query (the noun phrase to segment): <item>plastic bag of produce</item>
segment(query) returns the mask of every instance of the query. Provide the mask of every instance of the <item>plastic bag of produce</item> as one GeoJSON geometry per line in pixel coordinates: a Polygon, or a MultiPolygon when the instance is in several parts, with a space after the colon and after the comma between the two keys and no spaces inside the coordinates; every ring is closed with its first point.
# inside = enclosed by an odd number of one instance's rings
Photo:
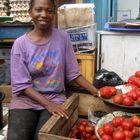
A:
{"type": "Polygon", "coordinates": [[[105,69],[102,69],[98,70],[95,74],[95,78],[94,82],[95,80],[94,84],[96,88],[100,88],[106,86],[114,86],[121,85],[125,83],[119,76],[119,75],[112,71],[109,71],[105,69]]]}

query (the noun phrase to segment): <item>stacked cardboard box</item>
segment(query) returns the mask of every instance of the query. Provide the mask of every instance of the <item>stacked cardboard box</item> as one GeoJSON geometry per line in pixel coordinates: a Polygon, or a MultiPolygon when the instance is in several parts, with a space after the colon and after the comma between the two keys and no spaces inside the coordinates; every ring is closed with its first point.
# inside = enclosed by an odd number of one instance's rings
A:
{"type": "Polygon", "coordinates": [[[59,7],[58,10],[58,28],[62,28],[66,30],[69,35],[72,42],[72,44],[74,48],[75,52],[80,51],[80,52],[83,51],[83,52],[87,51],[91,50],[90,51],[95,49],[95,33],[96,29],[95,18],[94,8],[94,4],[80,4],[76,3],[78,4],[65,4],[59,7]]]}

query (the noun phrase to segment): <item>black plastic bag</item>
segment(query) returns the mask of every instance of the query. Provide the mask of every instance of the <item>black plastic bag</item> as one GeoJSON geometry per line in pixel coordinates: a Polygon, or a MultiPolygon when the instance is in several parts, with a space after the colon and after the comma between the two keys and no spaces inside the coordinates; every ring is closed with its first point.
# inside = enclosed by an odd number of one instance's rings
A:
{"type": "Polygon", "coordinates": [[[121,85],[125,83],[118,75],[119,74],[114,73],[116,72],[109,71],[105,69],[102,69],[98,70],[95,74],[94,86],[99,89],[100,88],[106,86],[114,86],[121,85]]]}

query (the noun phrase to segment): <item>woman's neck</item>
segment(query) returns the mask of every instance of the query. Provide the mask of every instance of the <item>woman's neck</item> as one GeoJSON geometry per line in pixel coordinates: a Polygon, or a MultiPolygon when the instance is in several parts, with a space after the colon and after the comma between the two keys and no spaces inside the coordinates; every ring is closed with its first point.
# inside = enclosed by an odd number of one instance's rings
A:
{"type": "Polygon", "coordinates": [[[28,36],[32,41],[40,43],[47,42],[48,42],[50,38],[52,33],[52,29],[46,30],[48,29],[44,30],[46,29],[42,30],[39,30],[35,28],[30,32],[29,31],[28,36]]]}

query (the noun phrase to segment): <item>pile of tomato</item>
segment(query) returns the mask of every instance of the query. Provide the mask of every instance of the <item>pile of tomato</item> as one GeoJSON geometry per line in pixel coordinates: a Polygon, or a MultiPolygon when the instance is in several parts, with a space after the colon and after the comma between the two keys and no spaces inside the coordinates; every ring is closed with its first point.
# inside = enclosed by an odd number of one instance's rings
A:
{"type": "Polygon", "coordinates": [[[123,116],[117,116],[113,118],[111,122],[104,123],[102,126],[97,129],[97,132],[102,140],[132,140],[136,138],[138,140],[140,140],[140,129],[139,131],[140,125],[140,118],[138,116],[134,115],[128,118],[127,116],[127,118],[123,116]]]}
{"type": "Polygon", "coordinates": [[[109,86],[102,87],[100,90],[100,93],[101,97],[111,99],[113,102],[114,103],[119,105],[130,106],[140,105],[140,71],[136,71],[134,75],[133,75],[128,78],[128,83],[124,85],[126,88],[129,87],[132,89],[124,94],[125,93],[117,93],[117,89],[115,87],[109,86]]]}
{"type": "Polygon", "coordinates": [[[98,140],[94,132],[94,126],[89,123],[88,120],[81,120],[79,124],[80,125],[77,125],[75,129],[73,129],[71,134],[70,137],[73,138],[77,138],[83,140],[98,140]]]}

